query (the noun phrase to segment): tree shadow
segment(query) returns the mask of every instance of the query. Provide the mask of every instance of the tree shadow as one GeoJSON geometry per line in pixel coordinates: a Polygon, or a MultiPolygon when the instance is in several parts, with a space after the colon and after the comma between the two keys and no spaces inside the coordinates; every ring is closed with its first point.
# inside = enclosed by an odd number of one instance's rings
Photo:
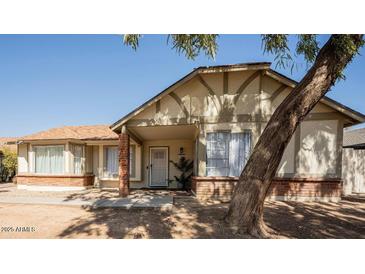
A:
{"type": "Polygon", "coordinates": [[[359,207],[359,203],[347,201],[341,201],[341,203],[323,203],[277,202],[267,202],[264,212],[264,216],[265,220],[270,226],[279,231],[281,235],[291,238],[365,238],[365,206],[359,207]]]}
{"type": "Polygon", "coordinates": [[[65,197],[64,201],[80,200],[85,201],[90,201],[92,200],[101,199],[118,198],[119,194],[118,190],[116,189],[103,189],[91,188],[93,189],[89,189],[76,192],[73,192],[65,197]]]}
{"type": "Polygon", "coordinates": [[[250,238],[246,235],[235,234],[228,225],[223,222],[223,218],[227,210],[227,204],[213,204],[204,206],[193,197],[182,194],[174,196],[174,205],[172,209],[135,208],[128,209],[122,208],[101,208],[97,209],[90,207],[83,207],[87,214],[84,216],[72,219],[70,225],[57,236],[63,238],[81,238],[85,236],[96,238],[102,236],[109,238],[130,239],[137,239],[141,238],[154,239],[185,238],[190,239],[201,238],[205,239],[214,238],[250,238]]]}
{"type": "MultiPolygon", "coordinates": [[[[200,202],[194,197],[186,195],[181,195],[174,193],[174,204],[172,209],[135,208],[128,209],[118,208],[103,208],[97,209],[89,207],[84,207],[85,215],[72,219],[69,226],[57,236],[63,238],[101,237],[125,239],[167,239],[171,238],[202,239],[252,238],[248,235],[235,233],[228,224],[224,223],[224,217],[228,209],[228,204],[211,201],[200,202]]],[[[264,217],[266,224],[284,238],[365,238],[365,201],[347,200],[336,203],[324,203],[314,202],[310,203],[269,201],[265,203],[264,217]]],[[[134,195],[144,195],[143,191],[139,191],[134,195]]],[[[147,195],[157,194],[153,192],[147,192],[147,195]]]]}
{"type": "Polygon", "coordinates": [[[72,224],[59,234],[58,236],[64,238],[74,238],[81,237],[85,235],[98,237],[104,235],[110,238],[120,239],[125,238],[131,238],[135,239],[142,238],[155,238],[160,239],[167,238],[171,238],[167,224],[163,220],[167,215],[168,213],[153,209],[131,209],[111,208],[95,209],[88,207],[83,208],[90,214],[86,217],[76,218],[72,220],[72,224]]]}
{"type": "MultiPolygon", "coordinates": [[[[113,199],[120,198],[118,189],[105,189],[91,188],[93,189],[82,190],[84,191],[73,192],[65,197],[64,201],[80,200],[85,201],[89,201],[105,199],[113,199]]],[[[164,189],[160,190],[156,189],[157,190],[145,189],[139,189],[137,190],[133,190],[128,197],[138,199],[136,198],[141,198],[150,199],[155,196],[184,196],[189,194],[185,191],[180,190],[172,191],[168,191],[164,189]]]]}

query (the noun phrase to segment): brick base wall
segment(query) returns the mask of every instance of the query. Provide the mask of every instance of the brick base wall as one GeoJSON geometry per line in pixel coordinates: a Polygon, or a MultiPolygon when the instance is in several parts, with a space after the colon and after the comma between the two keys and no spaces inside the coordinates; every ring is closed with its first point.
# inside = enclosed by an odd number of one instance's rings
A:
{"type": "MultiPolygon", "coordinates": [[[[324,179],[294,178],[288,179],[276,178],[272,183],[268,199],[273,200],[293,200],[304,201],[327,200],[335,201],[340,199],[342,191],[342,181],[338,179],[330,179],[322,180],[324,179]]],[[[192,190],[199,200],[218,200],[224,202],[230,201],[234,186],[239,179],[236,177],[193,177],[192,186],[192,190]]]]}
{"type": "Polygon", "coordinates": [[[56,175],[55,176],[51,175],[16,175],[17,184],[31,185],[44,186],[92,186],[94,183],[94,175],[86,175],[82,176],[72,175],[66,175],[62,176],[56,175]]]}

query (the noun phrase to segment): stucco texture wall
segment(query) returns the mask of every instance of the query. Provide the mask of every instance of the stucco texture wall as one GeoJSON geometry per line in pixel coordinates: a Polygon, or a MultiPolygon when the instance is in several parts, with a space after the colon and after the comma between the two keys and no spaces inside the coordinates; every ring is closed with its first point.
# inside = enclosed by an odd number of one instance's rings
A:
{"type": "MultiPolygon", "coordinates": [[[[242,132],[249,129],[252,133],[252,141],[254,146],[273,112],[289,93],[293,89],[258,71],[245,71],[210,73],[197,76],[190,80],[159,100],[134,117],[126,125],[132,127],[163,125],[190,124],[196,122],[199,126],[199,134],[197,138],[198,148],[197,156],[198,176],[205,176],[205,137],[207,132],[226,130],[233,132],[242,132]]],[[[338,136],[338,131],[343,128],[341,115],[320,102],[312,111],[310,116],[302,124],[288,145],[278,170],[278,177],[341,177],[339,166],[341,162],[338,143],[342,142],[342,136],[338,136]]],[[[144,164],[149,155],[145,148],[143,152],[144,164]]],[[[165,145],[167,141],[162,141],[160,145],[165,145]]],[[[196,140],[192,139],[192,143],[196,140]]]]}
{"type": "Polygon", "coordinates": [[[343,184],[343,189],[345,195],[361,193],[364,194],[365,192],[365,150],[356,150],[352,148],[343,148],[343,164],[342,168],[343,184]]]}

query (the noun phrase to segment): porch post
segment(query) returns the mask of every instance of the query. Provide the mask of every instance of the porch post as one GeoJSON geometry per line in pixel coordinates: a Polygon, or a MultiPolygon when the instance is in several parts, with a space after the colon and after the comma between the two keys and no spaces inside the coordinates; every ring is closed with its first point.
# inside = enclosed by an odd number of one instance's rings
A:
{"type": "Polygon", "coordinates": [[[123,126],[120,134],[119,135],[119,195],[123,197],[126,197],[129,193],[129,168],[130,142],[130,138],[128,134],[125,126],[123,126]]]}

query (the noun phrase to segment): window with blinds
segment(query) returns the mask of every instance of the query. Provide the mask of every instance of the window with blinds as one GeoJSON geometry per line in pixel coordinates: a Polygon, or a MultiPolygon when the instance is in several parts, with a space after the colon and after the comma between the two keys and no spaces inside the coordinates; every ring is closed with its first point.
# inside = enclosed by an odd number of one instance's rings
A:
{"type": "Polygon", "coordinates": [[[249,157],[251,150],[251,132],[247,131],[245,132],[239,133],[221,132],[207,133],[207,143],[206,147],[207,157],[207,163],[206,170],[207,176],[239,176],[243,169],[249,157]]]}

